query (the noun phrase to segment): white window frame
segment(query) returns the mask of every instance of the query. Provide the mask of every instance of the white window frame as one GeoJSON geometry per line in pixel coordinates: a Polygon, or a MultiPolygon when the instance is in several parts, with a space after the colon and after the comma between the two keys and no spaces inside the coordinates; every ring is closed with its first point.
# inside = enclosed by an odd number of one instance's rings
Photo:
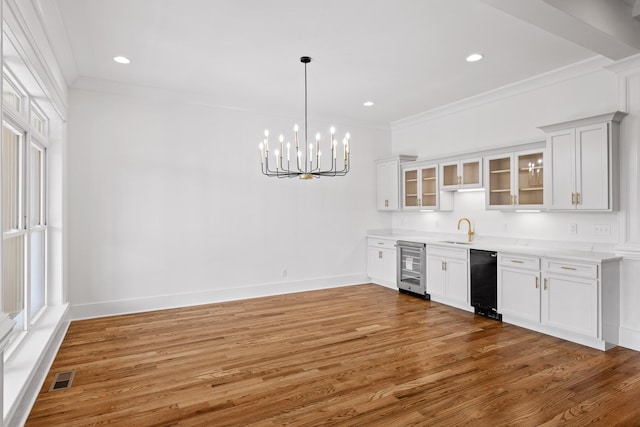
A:
{"type": "Polygon", "coordinates": [[[2,76],[5,82],[9,82],[12,88],[21,95],[21,110],[17,110],[3,101],[3,117],[2,124],[22,137],[20,164],[23,189],[19,191],[20,197],[19,206],[20,212],[19,229],[3,232],[2,241],[20,236],[24,239],[24,270],[24,314],[24,323],[21,328],[15,327],[9,347],[4,354],[8,357],[15,350],[46,310],[48,303],[48,262],[49,258],[48,247],[48,145],[49,120],[42,110],[26,93],[10,71],[4,66],[2,76]],[[44,232],[44,255],[43,264],[44,294],[43,306],[35,313],[31,313],[31,232],[44,232]],[[31,148],[32,144],[43,152],[43,165],[40,176],[42,196],[40,203],[42,225],[32,226],[30,213],[31,195],[31,148]],[[36,129],[31,120],[33,114],[43,121],[43,133],[36,129]]]}

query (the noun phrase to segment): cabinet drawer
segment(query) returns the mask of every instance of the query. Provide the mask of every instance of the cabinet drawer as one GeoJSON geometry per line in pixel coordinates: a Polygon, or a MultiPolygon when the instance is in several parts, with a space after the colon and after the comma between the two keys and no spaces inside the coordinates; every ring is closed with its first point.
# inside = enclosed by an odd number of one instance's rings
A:
{"type": "Polygon", "coordinates": [[[427,245],[427,256],[434,256],[441,257],[447,259],[454,259],[467,260],[468,254],[468,250],[463,248],[451,248],[440,246],[431,246],[427,245]]]}
{"type": "Polygon", "coordinates": [[[540,269],[540,258],[536,257],[507,254],[499,253],[498,258],[498,262],[501,267],[515,268],[520,269],[536,271],[540,269]]]}
{"type": "Polygon", "coordinates": [[[566,260],[544,259],[543,266],[545,272],[551,272],[564,275],[596,279],[598,278],[598,268],[597,264],[581,263],[566,260]]]}
{"type": "Polygon", "coordinates": [[[390,239],[368,238],[368,246],[373,247],[382,248],[395,249],[396,244],[396,240],[390,239]]]}

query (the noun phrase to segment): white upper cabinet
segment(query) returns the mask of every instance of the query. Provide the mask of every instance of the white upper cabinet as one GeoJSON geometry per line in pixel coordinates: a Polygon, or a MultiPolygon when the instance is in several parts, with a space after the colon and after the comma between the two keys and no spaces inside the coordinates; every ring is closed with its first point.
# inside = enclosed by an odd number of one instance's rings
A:
{"type": "Polygon", "coordinates": [[[550,153],[551,169],[548,209],[556,210],[612,211],[616,209],[616,196],[618,177],[617,159],[618,131],[619,123],[626,113],[617,112],[559,124],[541,127],[547,134],[547,145],[550,153]]]}
{"type": "Polygon", "coordinates": [[[545,154],[543,149],[527,151],[490,156],[485,158],[485,181],[487,185],[486,198],[486,208],[504,210],[527,209],[542,209],[544,205],[544,195],[545,191],[544,180],[544,172],[545,154]]]}
{"type": "Polygon", "coordinates": [[[415,156],[400,155],[378,160],[376,163],[377,171],[377,201],[376,205],[378,210],[383,211],[396,211],[400,210],[400,164],[403,162],[416,160],[415,156]]]}
{"type": "Polygon", "coordinates": [[[440,191],[438,177],[438,164],[427,164],[411,162],[402,165],[402,177],[403,210],[453,210],[453,193],[444,193],[440,191]]]}
{"type": "Polygon", "coordinates": [[[482,158],[474,158],[444,163],[440,163],[440,181],[442,190],[450,190],[454,191],[459,189],[478,188],[482,187],[482,158]]]}

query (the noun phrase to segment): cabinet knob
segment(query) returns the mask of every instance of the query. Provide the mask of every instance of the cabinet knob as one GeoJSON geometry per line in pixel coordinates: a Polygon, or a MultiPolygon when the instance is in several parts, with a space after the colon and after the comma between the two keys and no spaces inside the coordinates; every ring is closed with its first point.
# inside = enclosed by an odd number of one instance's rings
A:
{"type": "Polygon", "coordinates": [[[547,278],[545,278],[544,281],[544,290],[547,290],[548,289],[547,282],[547,278]]]}
{"type": "Polygon", "coordinates": [[[571,204],[574,205],[576,204],[575,199],[575,193],[572,192],[571,195],[571,204]]]}
{"type": "Polygon", "coordinates": [[[539,287],[539,277],[536,276],[535,281],[535,288],[538,289],[539,287]]]}
{"type": "Polygon", "coordinates": [[[379,251],[379,259],[382,259],[382,251],[379,251]]]}
{"type": "Polygon", "coordinates": [[[576,206],[580,204],[580,193],[576,193],[576,206]]]}

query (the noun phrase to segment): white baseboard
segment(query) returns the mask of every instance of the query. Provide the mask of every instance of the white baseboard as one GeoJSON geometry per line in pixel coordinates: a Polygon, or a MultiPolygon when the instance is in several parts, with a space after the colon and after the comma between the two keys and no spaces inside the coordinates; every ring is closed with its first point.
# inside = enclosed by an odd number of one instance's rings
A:
{"type": "Polygon", "coordinates": [[[10,355],[4,366],[4,422],[3,426],[23,426],[37,397],[67,331],[69,323],[68,316],[68,305],[48,307],[34,327],[25,338],[10,355]]]}
{"type": "Polygon", "coordinates": [[[398,290],[398,288],[395,282],[390,282],[386,280],[377,278],[368,278],[368,281],[375,284],[392,289],[397,290],[398,290]]]}
{"type": "Polygon", "coordinates": [[[632,329],[621,326],[620,329],[619,341],[619,345],[623,347],[638,351],[640,351],[640,330],[632,329]]]}
{"type": "Polygon", "coordinates": [[[365,274],[356,274],[354,275],[339,276],[296,281],[262,284],[191,293],[166,295],[132,299],[85,304],[74,304],[71,308],[71,320],[77,320],[110,316],[191,306],[268,296],[346,286],[370,282],[365,274]]]}

